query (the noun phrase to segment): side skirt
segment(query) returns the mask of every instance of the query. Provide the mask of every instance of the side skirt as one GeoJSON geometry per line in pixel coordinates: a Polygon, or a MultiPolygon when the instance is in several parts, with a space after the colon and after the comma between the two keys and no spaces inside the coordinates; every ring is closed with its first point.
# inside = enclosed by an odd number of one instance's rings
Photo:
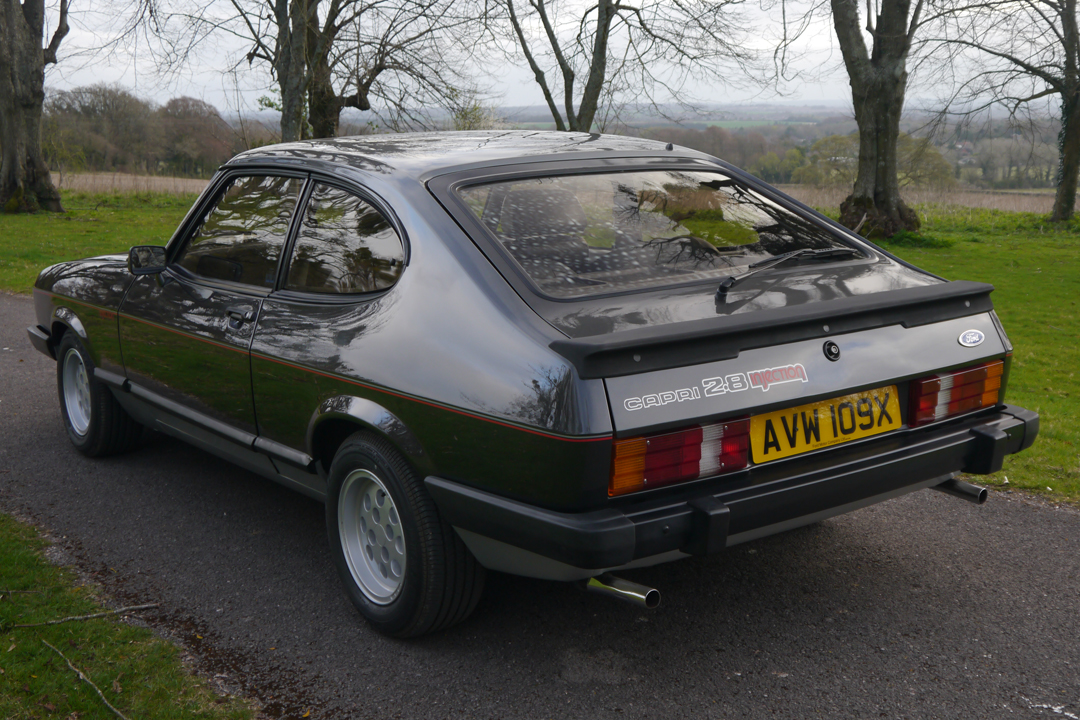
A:
{"type": "Polygon", "coordinates": [[[200,414],[185,408],[185,414],[192,417],[184,418],[165,409],[152,401],[152,394],[140,388],[137,395],[114,386],[110,388],[120,404],[130,415],[145,426],[181,440],[245,469],[320,501],[325,501],[325,482],[320,476],[282,462],[254,450],[251,444],[245,444],[211,431],[207,427],[220,424],[208,417],[205,424],[198,422],[200,414]]]}

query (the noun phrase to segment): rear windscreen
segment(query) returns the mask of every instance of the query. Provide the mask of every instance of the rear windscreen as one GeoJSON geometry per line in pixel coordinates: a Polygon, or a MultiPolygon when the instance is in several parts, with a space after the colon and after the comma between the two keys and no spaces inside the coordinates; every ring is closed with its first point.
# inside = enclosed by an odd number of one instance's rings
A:
{"type": "Polygon", "coordinates": [[[543,294],[560,299],[724,278],[754,263],[795,250],[846,247],[826,229],[792,213],[741,183],[719,173],[692,171],[649,171],[532,178],[458,188],[457,193],[543,294]]]}

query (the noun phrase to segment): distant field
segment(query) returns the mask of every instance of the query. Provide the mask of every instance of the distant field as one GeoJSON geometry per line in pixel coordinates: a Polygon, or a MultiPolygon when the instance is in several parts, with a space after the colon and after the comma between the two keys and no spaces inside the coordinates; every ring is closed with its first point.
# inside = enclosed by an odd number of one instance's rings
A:
{"type": "MultiPolygon", "coordinates": [[[[953,213],[963,212],[961,208],[983,208],[1011,212],[1049,214],[1052,208],[1054,196],[1052,191],[997,191],[993,192],[958,190],[946,191],[924,189],[906,189],[901,194],[910,205],[922,205],[926,204],[948,206],[953,213]]],[[[822,188],[806,185],[789,184],[776,186],[781,190],[804,203],[816,208],[837,208],[850,191],[849,187],[822,188]]]]}
{"type": "Polygon", "coordinates": [[[706,126],[715,127],[719,127],[725,129],[738,129],[748,127],[756,127],[778,125],[810,125],[815,123],[799,121],[765,120],[719,120],[717,121],[708,121],[704,123],[706,126]]]}
{"type": "Polygon", "coordinates": [[[135,175],[120,173],[66,173],[62,175],[53,173],[52,179],[61,190],[97,194],[138,194],[151,193],[158,194],[187,195],[201,192],[209,181],[201,179],[135,175]]]}

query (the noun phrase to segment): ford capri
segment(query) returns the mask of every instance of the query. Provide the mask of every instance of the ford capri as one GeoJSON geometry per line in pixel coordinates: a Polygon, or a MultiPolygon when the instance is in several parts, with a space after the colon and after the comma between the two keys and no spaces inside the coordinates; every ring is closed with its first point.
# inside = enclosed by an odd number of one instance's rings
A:
{"type": "Polygon", "coordinates": [[[981,503],[987,492],[956,476],[997,472],[1006,456],[1030,447],[1038,432],[1038,415],[1005,402],[1013,348],[993,309],[990,284],[946,280],[917,268],[720,159],[687,149],[634,138],[591,134],[511,131],[388,135],[299,142],[248,150],[221,167],[166,245],[54,265],[41,272],[34,291],[36,324],[27,330],[34,347],[56,360],[59,401],[68,436],[80,453],[97,457],[134,448],[147,428],[165,433],[324,502],[331,554],[350,599],[377,631],[402,638],[433,632],[463,620],[476,607],[487,570],[565,582],[653,607],[660,593],[616,576],[620,571],[710,553],[929,487],[981,503]]]}

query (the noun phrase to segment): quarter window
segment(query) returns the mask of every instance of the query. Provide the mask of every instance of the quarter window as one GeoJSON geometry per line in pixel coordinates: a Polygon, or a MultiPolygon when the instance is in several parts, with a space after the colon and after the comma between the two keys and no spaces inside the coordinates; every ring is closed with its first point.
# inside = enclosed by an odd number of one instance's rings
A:
{"type": "Polygon", "coordinates": [[[290,222],[304,181],[299,179],[269,176],[243,176],[232,180],[176,260],[182,267],[199,277],[270,288],[274,285],[278,260],[285,242],[290,222]]]}
{"type": "Polygon", "coordinates": [[[305,212],[290,263],[286,284],[287,289],[306,292],[342,294],[365,293],[386,289],[395,283],[403,271],[404,255],[401,240],[389,222],[371,205],[355,195],[327,185],[316,184],[305,212]]]}

